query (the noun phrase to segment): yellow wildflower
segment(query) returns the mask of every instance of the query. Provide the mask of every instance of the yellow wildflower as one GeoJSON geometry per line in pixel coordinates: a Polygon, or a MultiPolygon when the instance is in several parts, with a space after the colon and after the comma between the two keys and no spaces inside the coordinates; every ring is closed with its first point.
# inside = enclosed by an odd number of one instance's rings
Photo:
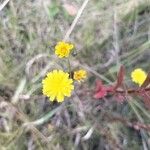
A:
{"type": "Polygon", "coordinates": [[[82,70],[75,71],[73,76],[74,80],[77,80],[79,82],[86,78],[87,76],[87,72],[86,71],[81,69],[82,70]]]}
{"type": "Polygon", "coordinates": [[[145,80],[147,76],[148,75],[144,72],[146,71],[144,71],[140,68],[135,69],[134,71],[132,71],[131,75],[132,81],[138,84],[140,85],[138,86],[141,86],[145,80]]]}
{"type": "Polygon", "coordinates": [[[72,44],[61,41],[62,42],[58,42],[58,43],[55,47],[55,54],[58,55],[59,58],[68,57],[70,53],[70,52],[74,47],[74,45],[72,44]]]}
{"type": "Polygon", "coordinates": [[[49,72],[45,78],[45,80],[44,78],[42,82],[43,84],[43,94],[49,97],[50,99],[50,101],[54,101],[55,99],[59,102],[65,101],[64,100],[64,98],[65,96],[70,97],[71,95],[71,93],[74,88],[73,84],[73,80],[69,78],[69,74],[64,72],[61,70],[54,70],[51,72],[49,72]]]}

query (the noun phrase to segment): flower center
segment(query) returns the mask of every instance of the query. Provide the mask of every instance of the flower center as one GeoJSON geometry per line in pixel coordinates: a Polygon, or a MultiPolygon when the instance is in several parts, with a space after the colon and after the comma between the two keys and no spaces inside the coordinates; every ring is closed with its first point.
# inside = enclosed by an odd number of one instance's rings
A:
{"type": "Polygon", "coordinates": [[[61,50],[61,52],[64,56],[67,52],[67,51],[66,47],[62,47],[61,50]]]}
{"type": "Polygon", "coordinates": [[[54,90],[58,92],[61,91],[64,87],[65,86],[63,81],[62,80],[58,80],[53,84],[53,88],[56,89],[54,90]]]}

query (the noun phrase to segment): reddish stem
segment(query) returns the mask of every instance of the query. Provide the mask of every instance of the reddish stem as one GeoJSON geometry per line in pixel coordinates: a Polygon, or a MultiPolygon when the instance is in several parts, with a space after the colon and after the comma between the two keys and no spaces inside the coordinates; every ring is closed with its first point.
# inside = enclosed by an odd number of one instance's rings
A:
{"type": "Polygon", "coordinates": [[[127,89],[126,91],[124,90],[118,89],[114,91],[121,94],[123,93],[126,93],[131,94],[145,92],[150,91],[150,87],[148,87],[146,88],[131,89],[127,89]]]}

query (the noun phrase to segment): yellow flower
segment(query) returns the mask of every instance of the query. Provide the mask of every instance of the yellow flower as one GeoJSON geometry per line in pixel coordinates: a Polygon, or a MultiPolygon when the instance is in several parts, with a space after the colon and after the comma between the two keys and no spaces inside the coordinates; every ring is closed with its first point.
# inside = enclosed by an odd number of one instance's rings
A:
{"type": "Polygon", "coordinates": [[[74,45],[72,44],[61,41],[62,42],[58,42],[58,43],[55,47],[55,54],[58,55],[59,58],[68,57],[70,53],[70,52],[74,47],[74,45]]]}
{"type": "Polygon", "coordinates": [[[82,70],[75,71],[73,76],[74,80],[77,80],[79,82],[86,78],[87,76],[87,72],[86,71],[81,69],[82,70]]]}
{"type": "Polygon", "coordinates": [[[55,99],[59,102],[65,101],[64,100],[64,98],[65,96],[70,97],[71,95],[71,93],[74,88],[73,84],[73,80],[69,78],[69,74],[64,72],[61,70],[54,70],[51,72],[49,72],[45,78],[45,80],[44,78],[42,82],[43,84],[43,94],[49,97],[50,99],[50,101],[54,101],[55,99]]]}
{"type": "Polygon", "coordinates": [[[145,80],[147,76],[148,75],[144,72],[146,71],[144,71],[140,68],[135,69],[134,71],[132,71],[131,75],[132,81],[138,84],[140,85],[138,86],[141,86],[145,80]]]}

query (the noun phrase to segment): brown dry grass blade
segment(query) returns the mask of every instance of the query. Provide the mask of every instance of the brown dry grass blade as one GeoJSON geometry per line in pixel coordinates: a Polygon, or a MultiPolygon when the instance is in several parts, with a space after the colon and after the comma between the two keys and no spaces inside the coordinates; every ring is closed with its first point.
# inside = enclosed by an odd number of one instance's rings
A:
{"type": "Polygon", "coordinates": [[[141,84],[141,88],[147,87],[150,83],[150,72],[149,72],[146,79],[142,85],[141,84]]]}
{"type": "Polygon", "coordinates": [[[150,108],[150,92],[146,92],[142,94],[142,95],[144,99],[143,100],[145,105],[149,110],[150,108]]]}
{"type": "Polygon", "coordinates": [[[120,68],[117,78],[117,82],[114,89],[116,90],[118,87],[122,86],[123,80],[124,80],[125,70],[124,66],[122,65],[120,68]]]}

